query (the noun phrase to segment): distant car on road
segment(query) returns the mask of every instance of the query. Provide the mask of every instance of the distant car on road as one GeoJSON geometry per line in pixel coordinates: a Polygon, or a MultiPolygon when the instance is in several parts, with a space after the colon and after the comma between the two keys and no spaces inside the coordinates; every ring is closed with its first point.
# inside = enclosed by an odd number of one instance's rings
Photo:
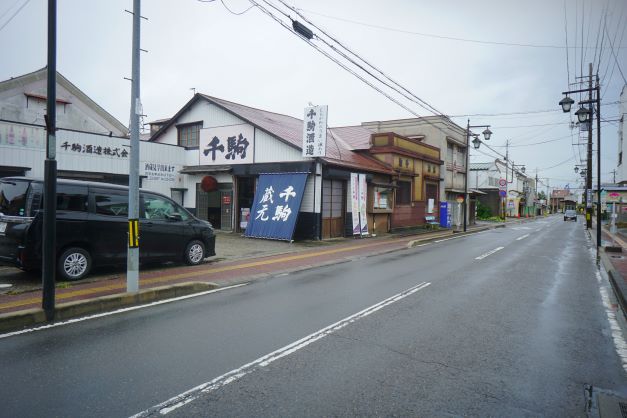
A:
{"type": "Polygon", "coordinates": [[[577,214],[575,210],[566,210],[564,213],[564,221],[572,220],[576,222],[577,220],[577,214]]]}

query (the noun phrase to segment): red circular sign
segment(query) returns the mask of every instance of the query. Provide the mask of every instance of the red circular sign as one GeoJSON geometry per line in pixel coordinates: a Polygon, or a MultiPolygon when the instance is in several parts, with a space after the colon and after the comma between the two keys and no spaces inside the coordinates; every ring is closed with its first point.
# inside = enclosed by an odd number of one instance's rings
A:
{"type": "Polygon", "coordinates": [[[464,202],[464,196],[460,195],[458,195],[458,197],[456,199],[457,202],[460,203],[464,202]]]}

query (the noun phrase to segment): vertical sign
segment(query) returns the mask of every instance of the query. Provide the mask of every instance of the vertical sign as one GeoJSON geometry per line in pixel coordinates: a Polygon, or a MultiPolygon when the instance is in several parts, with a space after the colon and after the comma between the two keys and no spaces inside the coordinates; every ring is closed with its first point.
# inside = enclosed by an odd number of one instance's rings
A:
{"type": "Polygon", "coordinates": [[[327,105],[322,106],[314,106],[306,107],[304,112],[303,129],[303,136],[302,157],[322,157],[326,156],[327,115],[327,105]]]}
{"type": "Polygon", "coordinates": [[[367,209],[367,191],[366,174],[358,174],[359,184],[359,210],[360,214],[361,234],[364,235],[368,235],[368,226],[366,213],[367,209]]]}
{"type": "Polygon", "coordinates": [[[359,235],[361,231],[360,225],[359,208],[359,190],[358,173],[351,173],[351,181],[350,185],[351,189],[351,199],[352,221],[352,227],[353,235],[359,235]]]}

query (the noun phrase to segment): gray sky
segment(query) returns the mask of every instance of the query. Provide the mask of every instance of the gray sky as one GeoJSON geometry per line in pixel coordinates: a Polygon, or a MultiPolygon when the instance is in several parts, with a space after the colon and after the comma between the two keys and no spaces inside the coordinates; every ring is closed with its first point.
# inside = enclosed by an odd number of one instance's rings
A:
{"type": "MultiPolygon", "coordinates": [[[[558,102],[576,76],[588,73],[588,63],[595,59],[595,71],[601,54],[599,74],[602,80],[602,118],[617,120],[619,95],[624,83],[606,37],[602,48],[595,48],[603,10],[608,10],[606,26],[623,74],[627,75],[627,0],[531,0],[524,2],[509,0],[378,1],[366,0],[284,0],[299,9],[306,17],[439,111],[449,115],[466,115],[550,111],[520,115],[470,116],[471,125],[490,124],[494,133],[489,145],[504,155],[506,140],[511,140],[510,157],[517,164],[526,164],[527,173],[550,179],[551,186],[577,186],[579,176],[572,170],[586,150],[578,145],[577,132],[569,129],[569,116],[558,111],[558,102]],[[525,44],[534,46],[497,45],[493,43],[525,44]],[[568,34],[568,71],[566,48],[566,26],[568,34]],[[479,42],[445,39],[440,37],[474,40],[479,42]]],[[[173,116],[196,91],[239,103],[301,118],[307,102],[329,105],[329,126],[356,125],[363,121],[409,118],[412,114],[363,83],[256,8],[238,16],[227,11],[225,5],[235,12],[245,11],[252,4],[247,0],[216,0],[212,2],[193,0],[151,0],[142,2],[142,15],[150,19],[142,23],[142,48],[150,51],[141,58],[141,96],[147,121],[173,116]]],[[[58,71],[123,123],[128,125],[130,104],[130,83],[122,78],[131,75],[131,16],[124,9],[132,10],[132,0],[58,0],[58,71]]],[[[0,0],[0,80],[5,80],[46,66],[46,0],[0,0]]],[[[617,158],[618,122],[602,123],[602,181],[611,181],[617,158]]],[[[402,102],[423,117],[432,114],[414,104],[402,102]]],[[[490,157],[472,150],[471,161],[488,161],[490,157]]],[[[453,117],[455,122],[465,127],[467,117],[453,117]]],[[[270,2],[287,12],[278,0],[270,2]]],[[[483,145],[480,151],[495,155],[483,145]]]]}

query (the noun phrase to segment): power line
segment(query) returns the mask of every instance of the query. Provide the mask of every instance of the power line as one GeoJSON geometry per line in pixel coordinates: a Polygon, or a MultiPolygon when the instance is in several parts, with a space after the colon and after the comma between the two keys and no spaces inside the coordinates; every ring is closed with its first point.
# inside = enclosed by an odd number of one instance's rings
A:
{"type": "MultiPolygon", "coordinates": [[[[399,91],[392,87],[396,91],[425,109],[439,116],[443,116],[443,113],[413,93],[375,66],[353,51],[341,42],[324,30],[308,19],[295,8],[291,6],[282,0],[278,1],[289,9],[293,11],[306,22],[316,28],[323,34],[349,53],[368,66],[373,69],[402,90],[412,97],[407,97],[404,92],[399,91]],[[414,99],[418,100],[417,103],[414,99]]],[[[361,65],[355,62],[333,46],[323,39],[318,37],[322,41],[342,55],[346,59],[350,61],[367,72],[369,72],[362,68],[361,65]]],[[[263,0],[267,3],[269,1],[263,0]]]]}
{"type": "MultiPolygon", "coordinates": [[[[612,41],[609,37],[609,33],[608,35],[608,40],[610,44],[610,49],[613,56],[615,60],[615,64],[618,68],[625,84],[627,84],[627,80],[624,75],[614,49],[612,41]]],[[[605,27],[606,32],[607,31],[607,27],[605,27]]],[[[619,23],[620,25],[620,21],[619,19],[619,23]]],[[[624,29],[623,32],[624,34],[624,29]]],[[[622,35],[621,38],[622,40],[622,35]]]]}
{"type": "Polygon", "coordinates": [[[0,25],[0,31],[2,31],[17,15],[30,1],[31,0],[26,0],[8,19],[1,27],[0,25]]]}
{"type": "Polygon", "coordinates": [[[377,25],[344,18],[338,17],[316,12],[306,9],[299,8],[299,9],[308,13],[324,17],[331,19],[368,27],[394,32],[432,38],[456,41],[490,45],[537,48],[559,49],[570,48],[570,49],[579,48],[578,46],[566,47],[561,45],[541,44],[515,43],[493,41],[489,41],[456,37],[420,32],[406,30],[377,25]]]}

